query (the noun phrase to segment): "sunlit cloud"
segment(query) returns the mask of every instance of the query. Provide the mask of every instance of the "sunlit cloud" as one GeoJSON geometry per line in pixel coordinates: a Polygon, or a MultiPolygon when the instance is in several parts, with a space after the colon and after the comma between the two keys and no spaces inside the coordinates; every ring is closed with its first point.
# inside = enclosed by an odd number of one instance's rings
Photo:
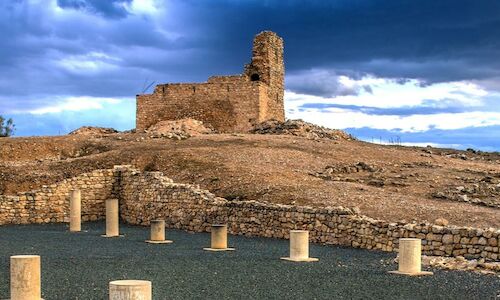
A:
{"type": "Polygon", "coordinates": [[[155,15],[159,13],[159,7],[158,3],[155,3],[158,1],[152,0],[133,0],[132,2],[128,3],[124,3],[125,8],[131,13],[136,14],[155,15]]]}
{"type": "Polygon", "coordinates": [[[453,130],[469,127],[483,127],[500,125],[500,112],[488,112],[478,111],[459,113],[442,113],[427,115],[412,115],[408,116],[388,115],[373,115],[353,110],[337,108],[317,109],[298,109],[293,106],[293,102],[290,102],[286,105],[287,117],[293,119],[301,119],[331,128],[358,128],[367,127],[375,129],[392,130],[397,130],[403,132],[424,132],[432,129],[453,130]]]}
{"type": "Polygon", "coordinates": [[[297,84],[292,74],[287,94],[287,101],[293,101],[298,105],[308,103],[318,103],[363,106],[382,108],[390,108],[423,105],[427,100],[444,101],[453,101],[464,106],[476,106],[481,105],[483,97],[487,96],[489,92],[477,84],[465,81],[439,83],[428,85],[417,79],[407,79],[377,78],[371,75],[367,75],[357,79],[346,76],[332,76],[332,81],[327,80],[324,73],[314,72],[310,74],[300,73],[304,80],[302,85],[297,84]],[[313,91],[315,88],[323,91],[329,87],[324,88],[317,85],[335,85],[331,96],[316,96],[313,91]],[[309,81],[311,85],[309,93],[299,93],[307,88],[309,81]]]}
{"type": "Polygon", "coordinates": [[[429,84],[417,79],[385,78],[378,78],[373,75],[354,76],[340,75],[332,72],[313,70],[308,74],[303,72],[299,75],[305,78],[305,82],[299,83],[292,77],[290,89],[285,92],[287,118],[299,118],[325,126],[333,128],[369,128],[385,130],[396,130],[402,132],[424,132],[432,129],[453,130],[470,127],[483,127],[500,125],[500,110],[491,106],[491,99],[500,99],[500,93],[486,89],[477,83],[466,81],[445,82],[429,84]],[[314,88],[321,94],[328,90],[328,84],[335,85],[330,96],[314,95],[314,88]],[[309,90],[310,94],[296,92],[309,90]]]}
{"type": "Polygon", "coordinates": [[[84,55],[67,56],[56,63],[61,67],[69,71],[76,73],[94,73],[98,72],[117,68],[115,63],[121,60],[118,58],[112,57],[104,53],[98,52],[90,52],[84,55]]]}
{"type": "MultiPolygon", "coordinates": [[[[18,111],[13,113],[28,113],[38,115],[53,113],[59,113],[65,111],[82,111],[96,109],[103,109],[105,104],[120,104],[125,99],[106,98],[82,96],[78,97],[69,97],[62,99],[55,100],[56,104],[48,106],[41,107],[27,111],[18,111]]],[[[127,99],[130,101],[133,99],[127,99]]]]}

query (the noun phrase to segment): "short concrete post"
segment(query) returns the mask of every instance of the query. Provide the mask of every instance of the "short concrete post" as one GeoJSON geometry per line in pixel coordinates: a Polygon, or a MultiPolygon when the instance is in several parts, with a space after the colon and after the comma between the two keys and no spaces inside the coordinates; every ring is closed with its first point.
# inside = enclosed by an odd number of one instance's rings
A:
{"type": "Polygon", "coordinates": [[[70,193],[70,232],[80,232],[81,230],[81,194],[80,190],[72,190],[70,193]]]}
{"type": "Polygon", "coordinates": [[[228,248],[227,239],[227,225],[223,225],[215,224],[211,226],[211,247],[209,248],[204,248],[204,250],[211,251],[229,251],[236,250],[233,248],[228,248]]]}
{"type": "Polygon", "coordinates": [[[105,203],[106,211],[106,234],[101,236],[106,237],[118,237],[120,236],[119,231],[119,206],[118,199],[107,199],[105,203]]]}
{"type": "Polygon", "coordinates": [[[282,257],[281,259],[290,261],[299,262],[311,262],[318,261],[318,258],[309,258],[309,232],[305,230],[290,230],[290,257],[282,257]]]}
{"type": "Polygon", "coordinates": [[[151,228],[150,239],[145,241],[148,243],[157,244],[159,244],[172,243],[173,241],[165,239],[165,221],[163,220],[151,220],[151,228]]]}
{"type": "Polygon", "coordinates": [[[152,286],[151,281],[139,280],[118,280],[116,281],[111,281],[109,284],[109,300],[152,300],[152,286]]]}
{"type": "Polygon", "coordinates": [[[389,273],[397,274],[414,276],[427,275],[431,275],[434,273],[430,272],[421,271],[421,240],[416,238],[400,238],[399,241],[399,264],[398,271],[390,271],[389,273]]]}
{"type": "Polygon", "coordinates": [[[41,300],[41,269],[40,256],[36,255],[17,255],[10,257],[10,294],[11,300],[41,300]]]}

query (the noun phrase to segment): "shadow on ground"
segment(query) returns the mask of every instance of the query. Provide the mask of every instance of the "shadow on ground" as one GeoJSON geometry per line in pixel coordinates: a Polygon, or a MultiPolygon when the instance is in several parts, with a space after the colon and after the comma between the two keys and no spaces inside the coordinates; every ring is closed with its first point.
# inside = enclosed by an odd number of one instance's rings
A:
{"type": "Polygon", "coordinates": [[[318,263],[294,263],[282,261],[279,257],[288,255],[288,241],[264,238],[253,238],[230,236],[229,244],[237,249],[233,252],[206,252],[201,249],[209,244],[210,235],[206,233],[193,234],[175,230],[167,230],[167,238],[174,240],[173,244],[155,245],[144,243],[150,233],[147,227],[122,226],[123,238],[108,239],[99,237],[104,229],[104,223],[83,223],[84,232],[76,234],[69,233],[65,224],[0,226],[0,298],[7,298],[9,294],[9,256],[21,254],[37,254],[42,256],[42,289],[44,298],[48,300],[95,299],[107,299],[107,286],[109,281],[120,279],[136,279],[151,280],[153,284],[153,299],[406,299],[498,299],[500,292],[500,283],[497,276],[487,276],[469,272],[434,270],[435,275],[427,277],[403,277],[387,274],[387,271],[396,269],[397,265],[392,261],[396,254],[330,246],[310,245],[311,256],[321,258],[318,263]]]}

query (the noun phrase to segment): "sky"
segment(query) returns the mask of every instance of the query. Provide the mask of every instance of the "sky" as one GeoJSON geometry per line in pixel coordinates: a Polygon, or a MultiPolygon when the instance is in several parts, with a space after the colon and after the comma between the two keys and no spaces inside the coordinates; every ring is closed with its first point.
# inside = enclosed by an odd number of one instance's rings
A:
{"type": "Polygon", "coordinates": [[[202,82],[212,75],[239,74],[250,60],[252,37],[262,30],[273,30],[284,38],[286,78],[285,104],[286,118],[301,119],[331,128],[343,129],[361,139],[381,143],[398,142],[409,145],[480,149],[486,151],[500,151],[500,0],[449,0],[433,1],[395,0],[280,1],[215,0],[1,0],[0,5],[0,33],[3,37],[0,49],[0,115],[13,118],[16,124],[15,136],[50,135],[65,134],[83,125],[113,127],[122,131],[135,127],[135,95],[150,91],[155,84],[171,82],[202,82]]]}

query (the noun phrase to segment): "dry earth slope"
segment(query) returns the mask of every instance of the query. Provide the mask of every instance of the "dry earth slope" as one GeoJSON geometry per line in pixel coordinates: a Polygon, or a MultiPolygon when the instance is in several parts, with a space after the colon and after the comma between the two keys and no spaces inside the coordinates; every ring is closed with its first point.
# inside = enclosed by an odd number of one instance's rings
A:
{"type": "Polygon", "coordinates": [[[9,194],[32,189],[89,171],[119,164],[131,164],[141,169],[161,171],[178,182],[194,183],[228,199],[250,199],[280,203],[319,206],[335,206],[358,207],[363,214],[376,218],[392,221],[434,221],[439,218],[444,218],[454,225],[500,228],[500,155],[493,153],[483,153],[445,149],[386,146],[360,142],[338,132],[332,136],[313,134],[308,129],[297,135],[295,131],[282,128],[278,130],[264,126],[258,132],[267,134],[202,134],[183,139],[173,138],[147,133],[119,133],[77,134],[53,137],[11,138],[0,139],[0,193],[9,194]]]}

